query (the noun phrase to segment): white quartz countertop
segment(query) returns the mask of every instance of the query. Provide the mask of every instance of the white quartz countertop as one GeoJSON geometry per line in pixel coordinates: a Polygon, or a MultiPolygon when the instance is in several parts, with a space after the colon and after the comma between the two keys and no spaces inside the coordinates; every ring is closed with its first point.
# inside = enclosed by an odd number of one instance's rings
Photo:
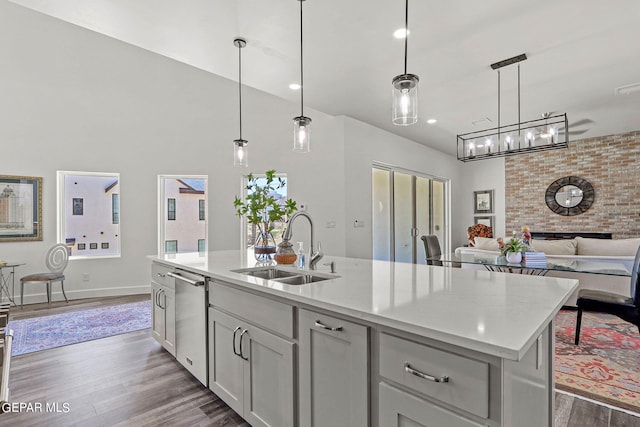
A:
{"type": "MultiPolygon", "coordinates": [[[[335,261],[337,278],[303,285],[288,285],[231,271],[239,269],[256,267],[256,260],[244,250],[202,253],[168,254],[160,256],[148,256],[151,260],[197,273],[245,288],[338,313],[488,354],[519,361],[578,285],[577,280],[504,273],[351,258],[325,256],[318,265],[318,273],[329,274],[329,267],[322,264],[335,261]]],[[[286,265],[277,268],[295,269],[286,265]]]]}

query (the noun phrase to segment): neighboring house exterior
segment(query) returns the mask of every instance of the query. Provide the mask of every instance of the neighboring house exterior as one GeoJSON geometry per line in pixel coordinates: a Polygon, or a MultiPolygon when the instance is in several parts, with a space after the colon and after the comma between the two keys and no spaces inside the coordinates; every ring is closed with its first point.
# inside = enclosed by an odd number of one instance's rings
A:
{"type": "Polygon", "coordinates": [[[120,219],[119,180],[113,176],[80,176],[68,175],[64,177],[65,193],[65,235],[66,243],[71,249],[71,256],[116,256],[120,254],[120,230],[119,223],[120,219]]]}
{"type": "Polygon", "coordinates": [[[165,179],[164,217],[165,221],[165,233],[164,252],[169,253],[207,251],[206,240],[206,181],[202,179],[165,179]]]}

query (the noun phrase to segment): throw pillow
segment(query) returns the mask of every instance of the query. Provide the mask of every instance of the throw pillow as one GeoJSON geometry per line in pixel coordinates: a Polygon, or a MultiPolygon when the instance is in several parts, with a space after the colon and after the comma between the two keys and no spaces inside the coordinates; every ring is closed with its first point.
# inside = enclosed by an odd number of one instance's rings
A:
{"type": "Polygon", "coordinates": [[[492,238],[476,237],[474,239],[475,244],[475,248],[478,249],[496,251],[500,250],[499,249],[499,245],[496,239],[492,238]]]}
{"type": "Polygon", "coordinates": [[[608,240],[610,239],[598,239],[577,237],[578,250],[577,255],[604,256],[635,256],[636,253],[640,244],[640,238],[618,239],[608,240]]]}
{"type": "Polygon", "coordinates": [[[543,252],[548,255],[576,255],[577,251],[577,243],[576,239],[547,240],[532,239],[530,245],[534,251],[543,252]]]}

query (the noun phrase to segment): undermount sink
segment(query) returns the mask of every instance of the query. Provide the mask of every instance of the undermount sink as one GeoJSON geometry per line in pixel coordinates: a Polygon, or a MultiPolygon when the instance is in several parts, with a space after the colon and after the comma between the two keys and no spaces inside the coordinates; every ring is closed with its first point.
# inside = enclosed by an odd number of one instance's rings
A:
{"type": "Polygon", "coordinates": [[[295,272],[288,271],[275,268],[265,268],[267,269],[251,270],[237,270],[237,272],[255,277],[271,280],[281,278],[285,278],[299,275],[299,273],[295,272]]]}
{"type": "Polygon", "coordinates": [[[316,276],[309,274],[305,274],[303,275],[299,275],[286,278],[276,279],[278,282],[290,285],[300,285],[327,280],[330,278],[324,277],[316,276]]]}
{"type": "Polygon", "coordinates": [[[271,268],[249,269],[232,270],[235,272],[254,277],[270,280],[289,285],[301,285],[337,278],[340,276],[334,276],[311,274],[307,272],[297,271],[290,271],[273,267],[271,268]]]}

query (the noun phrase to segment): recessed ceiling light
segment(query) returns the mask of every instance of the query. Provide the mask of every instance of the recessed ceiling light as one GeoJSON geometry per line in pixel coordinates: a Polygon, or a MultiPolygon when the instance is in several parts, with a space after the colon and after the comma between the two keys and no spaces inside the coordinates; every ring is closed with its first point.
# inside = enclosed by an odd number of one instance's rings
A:
{"type": "Polygon", "coordinates": [[[289,88],[292,90],[299,90],[301,88],[300,84],[296,83],[293,83],[289,85],[289,88]]]}
{"type": "Polygon", "coordinates": [[[435,124],[437,121],[437,119],[433,118],[431,118],[427,120],[427,123],[430,124],[435,124]]]}
{"type": "Polygon", "coordinates": [[[404,29],[406,28],[402,28],[395,30],[393,34],[395,38],[401,39],[406,37],[407,34],[410,34],[410,30],[408,31],[404,29]]]}

